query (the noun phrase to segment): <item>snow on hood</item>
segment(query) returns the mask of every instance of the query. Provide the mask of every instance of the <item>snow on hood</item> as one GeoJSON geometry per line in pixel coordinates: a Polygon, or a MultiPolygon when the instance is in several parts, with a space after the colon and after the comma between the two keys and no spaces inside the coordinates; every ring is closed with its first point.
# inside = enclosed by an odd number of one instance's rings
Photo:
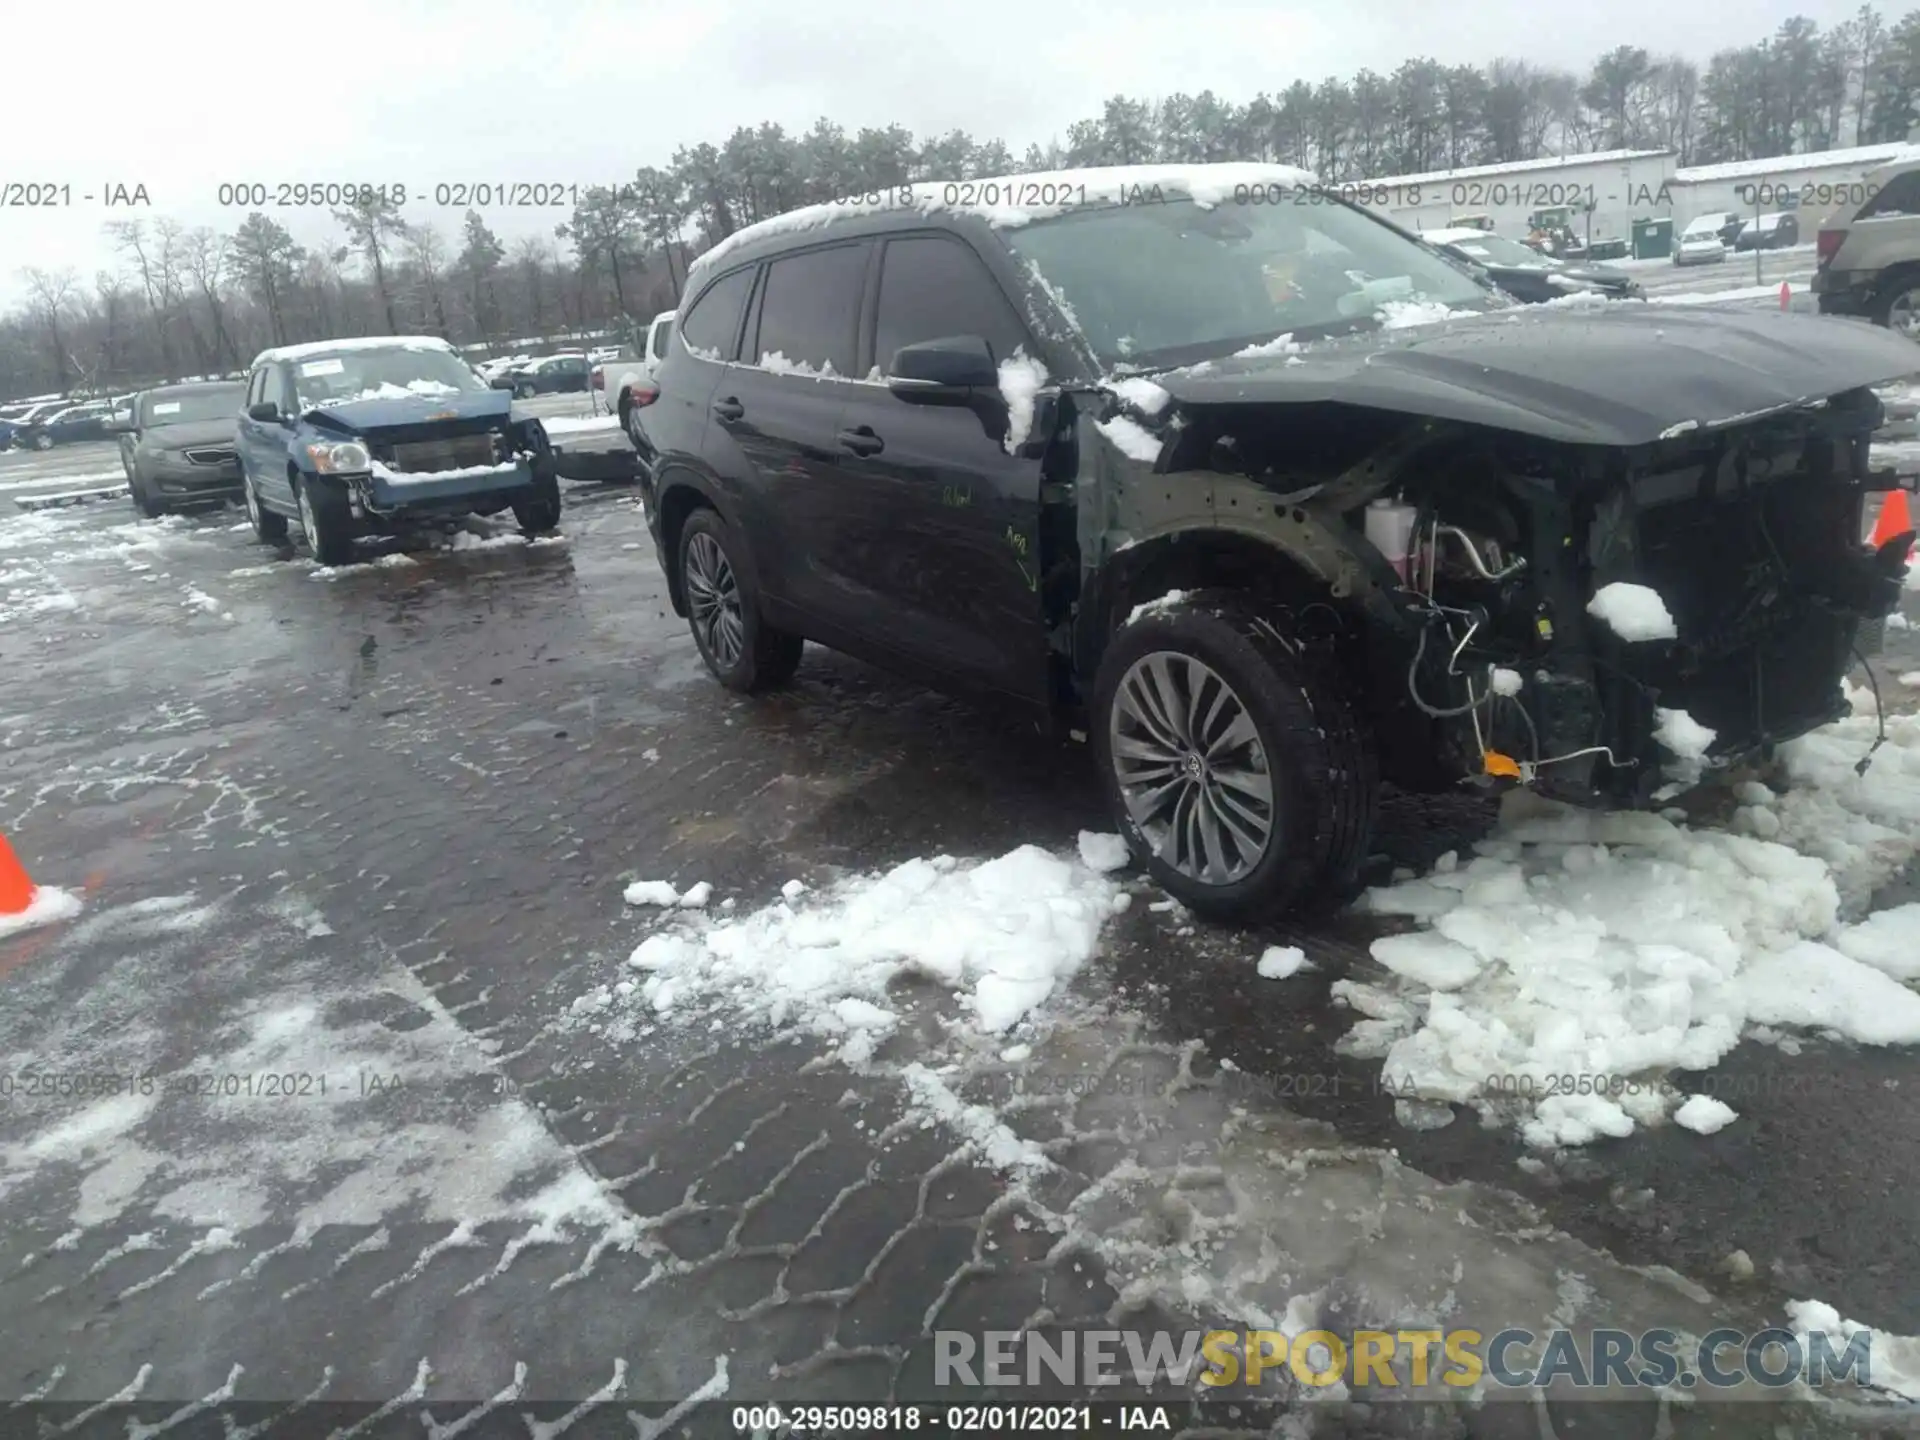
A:
{"type": "Polygon", "coordinates": [[[888,188],[879,203],[826,203],[798,208],[742,228],[723,238],[695,260],[690,282],[742,244],[827,224],[835,219],[912,209],[924,214],[942,213],[975,216],[997,227],[1016,227],[1087,205],[1113,203],[1139,193],[1181,194],[1207,209],[1233,199],[1237,187],[1310,186],[1320,183],[1312,173],[1291,166],[1261,163],[1139,165],[1055,171],[978,180],[942,182],[926,181],[888,188]]]}

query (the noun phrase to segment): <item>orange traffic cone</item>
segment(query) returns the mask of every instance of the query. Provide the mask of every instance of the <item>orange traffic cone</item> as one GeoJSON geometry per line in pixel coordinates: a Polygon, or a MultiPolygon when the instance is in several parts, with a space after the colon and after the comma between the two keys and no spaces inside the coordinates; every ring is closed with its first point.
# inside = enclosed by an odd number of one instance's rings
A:
{"type": "Polygon", "coordinates": [[[4,837],[0,835],[0,916],[21,914],[27,910],[33,899],[36,888],[4,837]]]}
{"type": "Polygon", "coordinates": [[[1785,311],[1790,310],[1790,286],[1788,282],[1782,281],[1779,291],[1780,310],[1785,311]]]}
{"type": "MultiPolygon", "coordinates": [[[[1871,541],[1873,548],[1878,549],[1896,536],[1913,530],[1906,491],[1902,489],[1894,489],[1888,492],[1880,510],[1871,541]]],[[[0,897],[0,908],[4,908],[4,899],[0,897]]]]}

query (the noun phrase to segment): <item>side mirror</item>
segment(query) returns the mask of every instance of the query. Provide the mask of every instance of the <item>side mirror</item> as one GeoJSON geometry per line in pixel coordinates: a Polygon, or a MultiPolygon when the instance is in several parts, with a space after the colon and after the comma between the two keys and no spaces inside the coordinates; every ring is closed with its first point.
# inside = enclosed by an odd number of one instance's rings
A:
{"type": "Polygon", "coordinates": [[[977,390],[996,391],[1000,379],[989,348],[982,337],[957,335],[905,346],[897,351],[890,362],[886,383],[895,396],[913,404],[965,405],[973,399],[977,390]]]}
{"type": "Polygon", "coordinates": [[[130,417],[118,414],[108,418],[104,421],[103,428],[107,433],[120,434],[134,433],[135,428],[130,417]]]}
{"type": "Polygon", "coordinates": [[[277,423],[281,418],[277,405],[273,402],[263,401],[248,407],[246,413],[249,419],[264,423],[277,423]]]}

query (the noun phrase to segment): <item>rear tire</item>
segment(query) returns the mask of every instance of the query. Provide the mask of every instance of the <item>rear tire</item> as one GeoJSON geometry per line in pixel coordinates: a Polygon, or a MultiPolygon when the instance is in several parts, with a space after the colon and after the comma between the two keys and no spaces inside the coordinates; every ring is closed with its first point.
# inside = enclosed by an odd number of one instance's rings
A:
{"type": "Polygon", "coordinates": [[[277,512],[268,510],[259,500],[251,479],[243,475],[243,500],[256,537],[262,543],[281,546],[286,544],[288,535],[288,519],[277,512]]]}
{"type": "Polygon", "coordinates": [[[322,566],[334,567],[350,564],[353,558],[353,526],[346,495],[342,487],[321,477],[303,476],[296,483],[296,495],[301,515],[302,527],[315,560],[322,566]]]}
{"type": "Polygon", "coordinates": [[[1125,627],[1111,640],[1096,677],[1090,726],[1100,777],[1116,826],[1151,877],[1188,908],[1209,918],[1240,923],[1268,919],[1288,910],[1331,907],[1352,898],[1368,854],[1376,805],[1377,765],[1370,738],[1357,723],[1332,658],[1276,634],[1251,595],[1202,591],[1125,627]]]}
{"type": "Polygon", "coordinates": [[[798,667],[804,644],[803,638],[768,626],[760,616],[758,598],[738,562],[743,546],[733,529],[712,509],[698,509],[687,519],[680,538],[679,571],[685,592],[689,626],[702,659],[722,685],[741,693],[756,693],[786,685],[798,667]]]}

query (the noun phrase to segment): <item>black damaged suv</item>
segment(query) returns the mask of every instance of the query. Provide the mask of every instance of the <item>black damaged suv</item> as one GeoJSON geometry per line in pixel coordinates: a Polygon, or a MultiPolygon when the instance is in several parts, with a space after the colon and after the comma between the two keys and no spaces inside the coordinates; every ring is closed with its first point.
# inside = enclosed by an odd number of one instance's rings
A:
{"type": "Polygon", "coordinates": [[[1863,496],[1896,483],[1866,463],[1881,408],[1869,386],[1916,370],[1910,343],[1867,328],[1786,313],[1515,305],[1393,224],[1274,167],[1214,166],[1078,172],[945,186],[783,215],[728,237],[697,263],[645,424],[660,456],[647,482],[649,517],[674,604],[721,682],[744,692],[784,683],[810,639],[950,689],[1006,698],[1091,741],[1117,824],[1158,882],[1200,912],[1241,919],[1350,894],[1368,852],[1377,787],[1525,786],[1584,805],[1647,806],[1681,783],[1655,734],[1680,711],[1714,733],[1705,766],[1732,763],[1841,716],[1857,626],[1897,605],[1906,545],[1861,545],[1863,496]]]}

